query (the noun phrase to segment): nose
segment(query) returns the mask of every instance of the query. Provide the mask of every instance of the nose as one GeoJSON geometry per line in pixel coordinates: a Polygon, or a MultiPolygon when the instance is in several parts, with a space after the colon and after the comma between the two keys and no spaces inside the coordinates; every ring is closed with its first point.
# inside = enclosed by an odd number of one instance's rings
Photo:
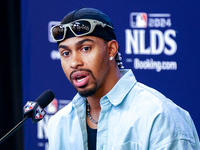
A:
{"type": "Polygon", "coordinates": [[[73,69],[77,69],[81,66],[83,66],[83,62],[82,58],[79,54],[75,53],[74,52],[74,56],[73,54],[70,61],[70,67],[73,69]]]}

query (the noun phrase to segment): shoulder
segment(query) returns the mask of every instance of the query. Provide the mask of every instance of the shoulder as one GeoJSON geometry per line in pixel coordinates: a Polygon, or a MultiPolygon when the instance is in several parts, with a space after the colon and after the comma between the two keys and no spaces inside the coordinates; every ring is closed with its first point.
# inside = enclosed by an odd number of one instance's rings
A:
{"type": "Polygon", "coordinates": [[[152,88],[141,83],[137,82],[134,87],[133,86],[132,92],[135,96],[135,99],[137,103],[142,105],[147,106],[155,110],[156,107],[157,111],[160,107],[160,112],[164,111],[162,110],[167,110],[168,113],[172,111],[179,111],[183,112],[187,114],[188,112],[184,110],[177,105],[171,100],[164,95],[158,91],[152,88]]]}
{"type": "Polygon", "coordinates": [[[60,139],[59,136],[61,136],[64,129],[65,130],[66,130],[70,123],[70,119],[72,119],[71,114],[73,113],[72,102],[69,103],[69,104],[60,110],[54,115],[49,119],[48,124],[47,130],[48,132],[48,138],[50,141],[50,143],[55,142],[54,139],[55,137],[58,141],[60,139]]]}
{"type": "Polygon", "coordinates": [[[151,130],[151,138],[155,143],[152,144],[152,146],[158,145],[162,145],[173,140],[177,141],[181,140],[188,141],[191,143],[195,143],[196,140],[195,135],[197,135],[195,127],[189,112],[188,112],[179,106],[177,105],[171,100],[158,91],[143,84],[139,83],[138,82],[135,86],[133,91],[135,90],[137,96],[138,102],[137,106],[138,106],[143,109],[140,114],[146,114],[145,113],[152,119],[151,130]]]}
{"type": "Polygon", "coordinates": [[[72,102],[70,102],[70,103],[57,112],[56,114],[52,116],[49,120],[48,126],[52,126],[51,125],[55,126],[55,122],[56,123],[60,121],[62,120],[60,119],[66,119],[70,114],[73,110],[71,109],[73,109],[72,104],[72,102]]]}
{"type": "Polygon", "coordinates": [[[178,124],[181,120],[187,120],[187,121],[191,120],[191,118],[188,112],[179,106],[174,103],[174,102],[158,91],[141,83],[137,83],[134,90],[133,88],[133,90],[136,95],[136,100],[139,105],[143,105],[145,107],[150,107],[147,110],[154,112],[163,117],[167,117],[172,118],[172,121],[178,124]]]}

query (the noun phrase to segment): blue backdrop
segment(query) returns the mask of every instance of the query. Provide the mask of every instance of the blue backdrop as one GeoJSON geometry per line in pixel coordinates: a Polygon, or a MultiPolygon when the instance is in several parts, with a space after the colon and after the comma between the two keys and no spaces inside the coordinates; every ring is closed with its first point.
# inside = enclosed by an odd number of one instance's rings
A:
{"type": "Polygon", "coordinates": [[[157,0],[129,0],[125,1],[115,0],[110,0],[92,1],[88,0],[82,1],[78,0],[74,1],[60,0],[21,0],[22,34],[22,47],[23,87],[23,105],[28,101],[34,101],[41,93],[47,89],[51,89],[55,93],[56,97],[51,105],[46,109],[47,113],[44,119],[36,124],[32,125],[31,120],[27,121],[24,126],[24,144],[25,150],[48,149],[47,132],[47,126],[48,120],[53,114],[64,106],[72,99],[76,92],[65,76],[62,70],[56,43],[54,43],[49,35],[49,30],[52,25],[57,24],[68,12],[81,7],[91,7],[99,9],[108,15],[111,19],[116,30],[117,37],[122,55],[125,68],[132,69],[138,81],[143,83],[158,90],[171,99],[180,106],[190,112],[196,126],[198,133],[200,133],[200,121],[199,119],[200,113],[199,109],[200,105],[199,96],[200,98],[200,71],[199,67],[200,61],[200,32],[199,28],[200,12],[200,4],[199,0],[182,1],[166,0],[159,1],[157,0]]]}

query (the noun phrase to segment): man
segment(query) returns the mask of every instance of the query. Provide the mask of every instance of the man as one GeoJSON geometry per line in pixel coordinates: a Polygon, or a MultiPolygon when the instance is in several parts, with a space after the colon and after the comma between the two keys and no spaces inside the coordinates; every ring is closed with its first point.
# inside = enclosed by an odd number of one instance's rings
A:
{"type": "Polygon", "coordinates": [[[61,55],[61,65],[66,76],[74,86],[78,93],[69,104],[52,117],[50,118],[48,131],[49,135],[49,146],[50,150],[101,150],[134,150],[138,149],[143,150],[155,149],[164,150],[196,150],[200,149],[198,136],[194,125],[189,113],[176,105],[170,100],[157,91],[142,84],[137,82],[131,70],[119,69],[122,65],[120,61],[121,59],[118,49],[114,28],[108,16],[98,10],[90,8],[82,8],[71,12],[64,17],[60,25],[53,27],[51,31],[53,37],[57,42],[59,51],[61,55]]]}

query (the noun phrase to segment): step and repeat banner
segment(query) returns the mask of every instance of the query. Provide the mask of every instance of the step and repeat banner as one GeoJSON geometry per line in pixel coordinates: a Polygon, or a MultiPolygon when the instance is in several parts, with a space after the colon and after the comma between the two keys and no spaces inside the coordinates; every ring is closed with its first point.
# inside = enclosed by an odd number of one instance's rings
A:
{"type": "Polygon", "coordinates": [[[49,118],[60,109],[69,103],[76,93],[74,89],[63,73],[60,63],[60,56],[57,48],[57,44],[53,41],[50,35],[50,29],[53,25],[58,24],[67,13],[75,9],[82,7],[91,7],[99,9],[108,15],[111,19],[114,25],[123,60],[124,67],[132,69],[138,81],[156,89],[171,99],[180,106],[190,112],[196,126],[198,133],[200,133],[200,113],[199,109],[200,105],[200,41],[200,8],[199,0],[181,1],[168,0],[156,1],[143,0],[137,1],[129,0],[125,1],[115,0],[109,0],[93,1],[87,0],[83,1],[79,0],[74,1],[62,0],[21,0],[22,45],[23,91],[23,104],[25,105],[27,101],[34,101],[44,90],[51,89],[55,94],[55,99],[46,109],[46,114],[45,118],[36,124],[32,124],[31,118],[24,125],[24,146],[25,150],[33,150],[37,149],[48,150],[48,139],[47,126],[49,118]]]}

